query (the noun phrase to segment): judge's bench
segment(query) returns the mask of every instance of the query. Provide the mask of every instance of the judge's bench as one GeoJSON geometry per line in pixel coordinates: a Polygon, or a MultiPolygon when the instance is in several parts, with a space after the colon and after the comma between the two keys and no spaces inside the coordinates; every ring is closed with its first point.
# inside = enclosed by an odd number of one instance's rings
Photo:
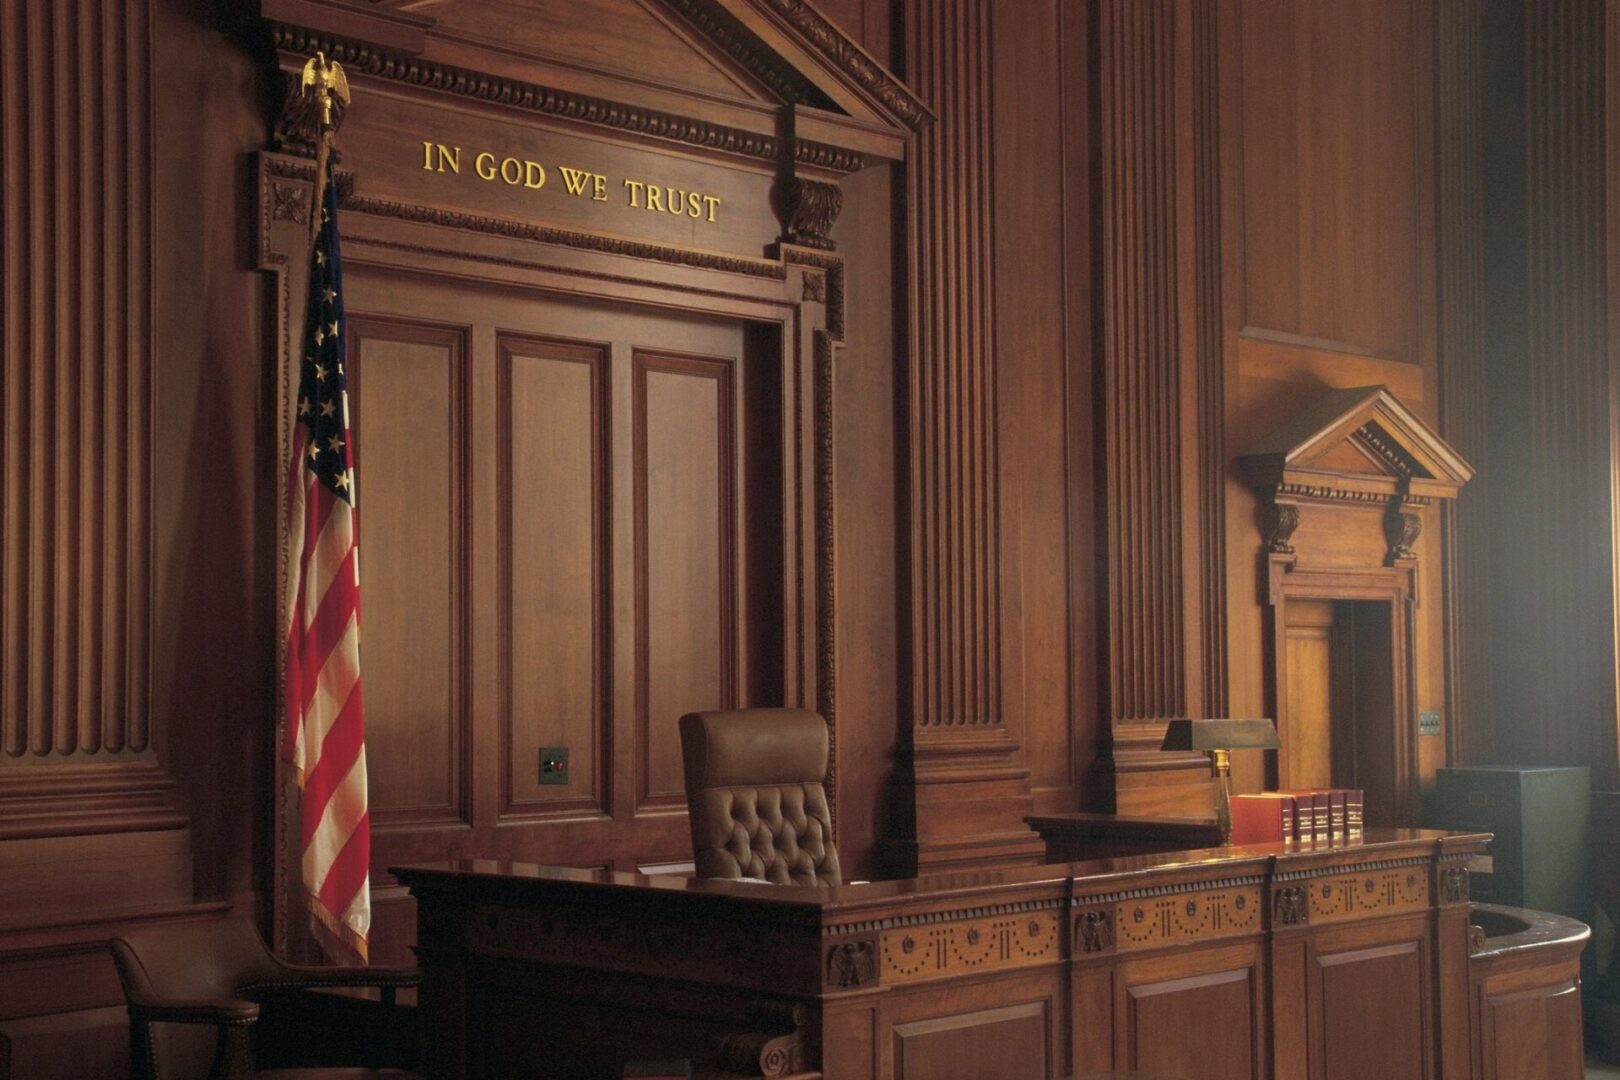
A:
{"type": "Polygon", "coordinates": [[[822,887],[652,876],[475,860],[395,867],[418,901],[425,1069],[436,1077],[616,1077],[633,1057],[688,1059],[699,1076],[1036,1080],[1121,1070],[1193,1080],[1353,1078],[1579,1077],[1579,956],[1586,928],[1563,920],[1531,926],[1508,915],[1471,919],[1469,864],[1488,844],[1488,835],[1373,829],[1347,844],[1226,847],[822,887]]]}

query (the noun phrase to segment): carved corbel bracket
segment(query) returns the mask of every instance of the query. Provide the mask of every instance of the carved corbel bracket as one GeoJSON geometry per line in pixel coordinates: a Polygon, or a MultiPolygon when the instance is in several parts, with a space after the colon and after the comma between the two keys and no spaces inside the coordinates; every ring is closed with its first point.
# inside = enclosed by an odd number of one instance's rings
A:
{"type": "Polygon", "coordinates": [[[1384,527],[1387,544],[1386,565],[1395,566],[1399,561],[1416,559],[1414,545],[1421,534],[1422,522],[1419,514],[1406,508],[1405,500],[1399,494],[1391,502],[1385,514],[1384,527]]]}
{"type": "Polygon", "coordinates": [[[1300,509],[1297,505],[1272,501],[1266,511],[1264,524],[1265,550],[1270,554],[1294,555],[1295,550],[1290,541],[1300,522],[1300,509]]]}
{"type": "Polygon", "coordinates": [[[823,250],[832,250],[835,246],[829,234],[842,208],[842,192],[837,184],[790,175],[778,182],[776,199],[785,242],[823,250]]]}
{"type": "Polygon", "coordinates": [[[750,1022],[762,1027],[790,1027],[787,1032],[751,1030],[721,1037],[718,1047],[718,1064],[723,1069],[743,1074],[774,1078],[806,1071],[814,1066],[807,1031],[809,1011],[803,1004],[762,1003],[750,1018],[750,1022]]]}

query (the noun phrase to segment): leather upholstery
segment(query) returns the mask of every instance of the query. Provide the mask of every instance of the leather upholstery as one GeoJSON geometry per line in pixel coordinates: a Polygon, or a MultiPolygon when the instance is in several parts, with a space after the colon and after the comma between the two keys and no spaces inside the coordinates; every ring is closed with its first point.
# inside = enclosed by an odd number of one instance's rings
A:
{"type": "Polygon", "coordinates": [[[687,794],[697,876],[712,878],[755,878],[779,884],[838,885],[841,878],[824,783],[829,759],[826,721],[813,711],[787,709],[748,709],[688,714],[680,722],[687,794]]]}
{"type": "Polygon", "coordinates": [[[253,926],[245,919],[218,919],[141,927],[112,940],[111,947],[130,1010],[132,1073],[139,1080],[181,1080],[264,1075],[291,1080],[406,1080],[414,1075],[396,1070],[347,1067],[253,1073],[250,1035],[261,1014],[253,994],[325,986],[382,986],[386,1002],[392,1003],[393,988],[418,984],[421,974],[413,969],[310,967],[282,963],[266,949],[253,926]]]}

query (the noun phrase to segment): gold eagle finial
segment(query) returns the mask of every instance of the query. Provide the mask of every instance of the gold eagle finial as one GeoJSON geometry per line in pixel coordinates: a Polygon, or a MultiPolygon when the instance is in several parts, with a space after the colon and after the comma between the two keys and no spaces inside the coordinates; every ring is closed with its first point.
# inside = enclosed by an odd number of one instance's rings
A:
{"type": "Polygon", "coordinates": [[[304,64],[301,79],[301,92],[307,96],[313,95],[321,112],[320,121],[322,134],[332,130],[334,118],[334,100],[339,108],[339,112],[347,107],[351,98],[346,76],[341,65],[334,61],[329,62],[323,52],[318,52],[304,64]]]}

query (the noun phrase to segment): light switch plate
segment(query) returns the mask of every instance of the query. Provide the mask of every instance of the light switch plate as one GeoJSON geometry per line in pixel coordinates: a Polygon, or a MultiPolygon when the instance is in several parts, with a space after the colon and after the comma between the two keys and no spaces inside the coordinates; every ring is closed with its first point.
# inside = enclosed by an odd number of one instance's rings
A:
{"type": "Polygon", "coordinates": [[[567,785],[569,781],[569,747],[540,747],[539,752],[539,783],[543,785],[567,785]]]}
{"type": "Polygon", "coordinates": [[[1441,734],[1441,716],[1439,710],[1427,710],[1419,712],[1418,723],[1418,734],[1422,736],[1437,735],[1441,734]]]}

